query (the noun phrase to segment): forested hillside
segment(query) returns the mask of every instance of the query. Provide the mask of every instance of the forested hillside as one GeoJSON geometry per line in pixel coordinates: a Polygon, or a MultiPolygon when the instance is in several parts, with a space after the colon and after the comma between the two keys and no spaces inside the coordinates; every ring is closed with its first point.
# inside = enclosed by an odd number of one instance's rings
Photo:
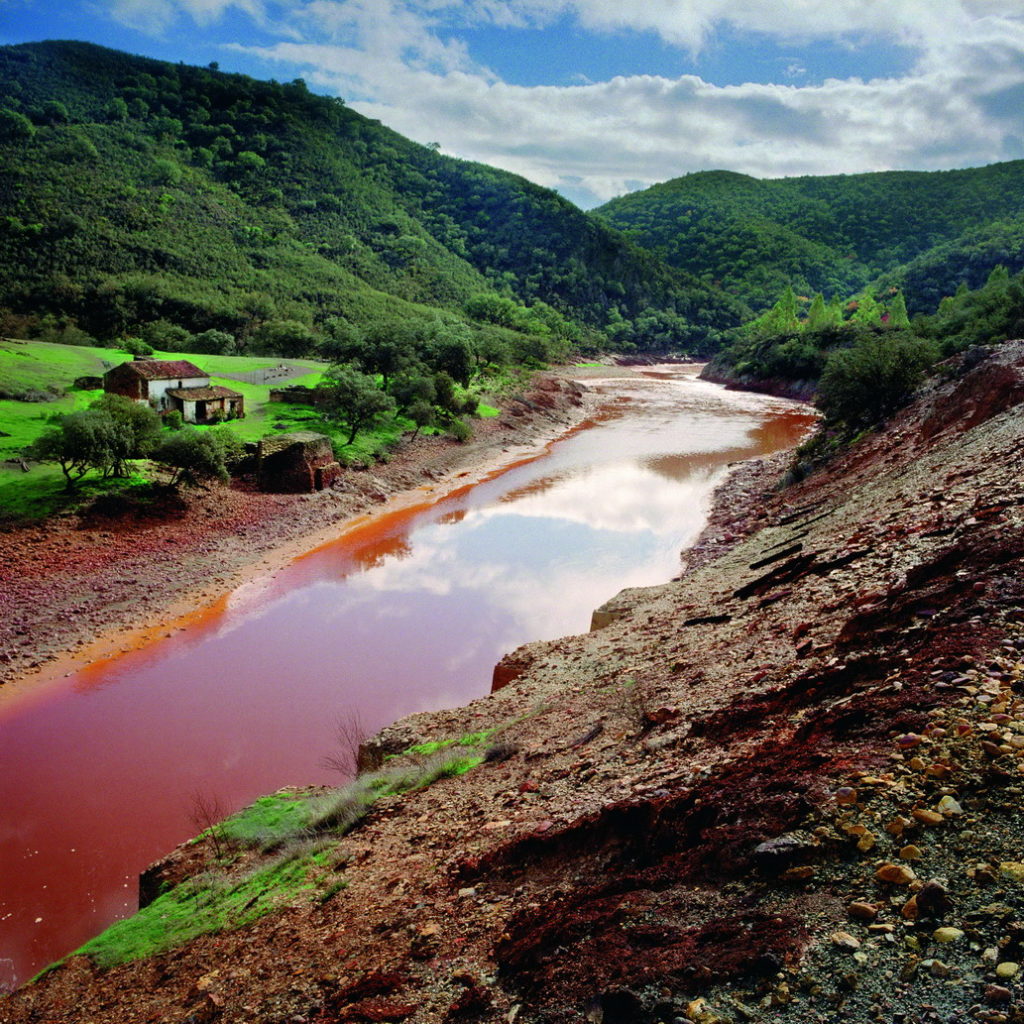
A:
{"type": "Polygon", "coordinates": [[[773,304],[788,285],[805,295],[848,296],[875,282],[902,286],[909,312],[934,312],[941,298],[954,292],[963,280],[972,288],[982,285],[991,269],[1001,264],[1012,272],[1024,269],[1024,160],[981,168],[942,172],[896,172],[764,180],[724,171],[695,173],[610,201],[595,214],[674,266],[724,288],[761,310],[773,304]]]}
{"type": "Polygon", "coordinates": [[[742,304],[662,264],[556,194],[508,173],[445,157],[433,147],[419,146],[347,108],[341,100],[312,95],[301,80],[284,84],[140,58],[82,43],[60,42],[0,48],[0,154],[0,306],[9,311],[8,329],[38,330],[43,316],[48,336],[74,340],[80,331],[103,340],[138,332],[166,348],[171,325],[194,333],[215,329],[246,343],[266,324],[291,323],[292,356],[316,342],[329,322],[362,328],[389,317],[436,319],[437,312],[543,337],[609,329],[618,344],[648,347],[715,342],[717,332],[741,321],[742,304]]]}

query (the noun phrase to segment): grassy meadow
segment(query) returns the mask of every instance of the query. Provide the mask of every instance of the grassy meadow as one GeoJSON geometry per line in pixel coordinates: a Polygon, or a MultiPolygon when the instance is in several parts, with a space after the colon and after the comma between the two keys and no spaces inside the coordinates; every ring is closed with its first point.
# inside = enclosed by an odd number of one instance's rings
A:
{"type": "MultiPolygon", "coordinates": [[[[120,349],[1,339],[0,348],[0,416],[0,518],[38,518],[78,504],[108,489],[126,487],[124,480],[103,480],[91,473],[82,482],[76,495],[65,495],[63,476],[56,465],[31,465],[26,473],[19,463],[23,449],[47,429],[54,417],[84,409],[102,395],[102,390],[76,389],[73,381],[84,376],[100,377],[107,369],[133,358],[120,349]]],[[[271,388],[299,385],[312,386],[320,382],[327,364],[312,360],[158,352],[153,358],[187,359],[211,375],[212,383],[230,387],[245,395],[246,416],[227,425],[242,441],[255,441],[270,433],[298,430],[312,430],[330,435],[340,458],[349,463],[370,462],[382,457],[412,424],[400,416],[389,419],[375,429],[361,432],[350,446],[345,444],[345,431],[307,406],[270,401],[271,388]],[[284,364],[297,375],[263,384],[252,384],[234,377],[284,364]]],[[[145,478],[138,476],[127,482],[128,486],[143,484],[145,478]]],[[[496,410],[482,406],[482,415],[495,414],[496,410]]]]}

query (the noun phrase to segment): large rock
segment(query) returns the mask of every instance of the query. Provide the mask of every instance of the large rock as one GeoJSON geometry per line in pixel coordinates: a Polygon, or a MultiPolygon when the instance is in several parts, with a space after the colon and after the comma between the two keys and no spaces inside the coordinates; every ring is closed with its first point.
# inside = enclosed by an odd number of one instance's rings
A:
{"type": "Polygon", "coordinates": [[[259,444],[257,455],[257,479],[260,490],[283,493],[308,493],[329,487],[342,471],[334,455],[330,440],[326,435],[310,432],[295,432],[264,438],[259,444]]]}

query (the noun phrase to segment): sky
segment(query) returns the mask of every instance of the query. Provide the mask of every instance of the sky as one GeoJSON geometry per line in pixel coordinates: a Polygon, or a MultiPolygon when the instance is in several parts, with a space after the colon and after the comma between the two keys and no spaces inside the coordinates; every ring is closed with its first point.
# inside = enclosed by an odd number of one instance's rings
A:
{"type": "Polygon", "coordinates": [[[353,108],[422,143],[439,143],[443,153],[505,168],[558,191],[587,209],[618,195],[695,171],[724,168],[762,178],[904,169],[938,171],[1024,157],[1024,0],[289,0],[0,0],[0,44],[75,38],[149,56],[286,81],[301,76],[313,91],[340,96],[353,108]]]}

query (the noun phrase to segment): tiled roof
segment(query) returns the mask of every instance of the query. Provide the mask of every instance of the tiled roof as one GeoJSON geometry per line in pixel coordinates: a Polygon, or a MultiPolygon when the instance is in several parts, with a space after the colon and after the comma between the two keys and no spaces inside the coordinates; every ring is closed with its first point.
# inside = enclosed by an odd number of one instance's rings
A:
{"type": "Polygon", "coordinates": [[[223,386],[214,385],[203,387],[179,388],[166,389],[165,394],[178,399],[190,401],[203,401],[226,398],[242,398],[241,393],[223,386]]]}
{"type": "Polygon", "coordinates": [[[135,375],[147,380],[157,380],[191,378],[207,378],[209,375],[187,360],[134,360],[123,364],[118,369],[125,368],[135,375]]]}

